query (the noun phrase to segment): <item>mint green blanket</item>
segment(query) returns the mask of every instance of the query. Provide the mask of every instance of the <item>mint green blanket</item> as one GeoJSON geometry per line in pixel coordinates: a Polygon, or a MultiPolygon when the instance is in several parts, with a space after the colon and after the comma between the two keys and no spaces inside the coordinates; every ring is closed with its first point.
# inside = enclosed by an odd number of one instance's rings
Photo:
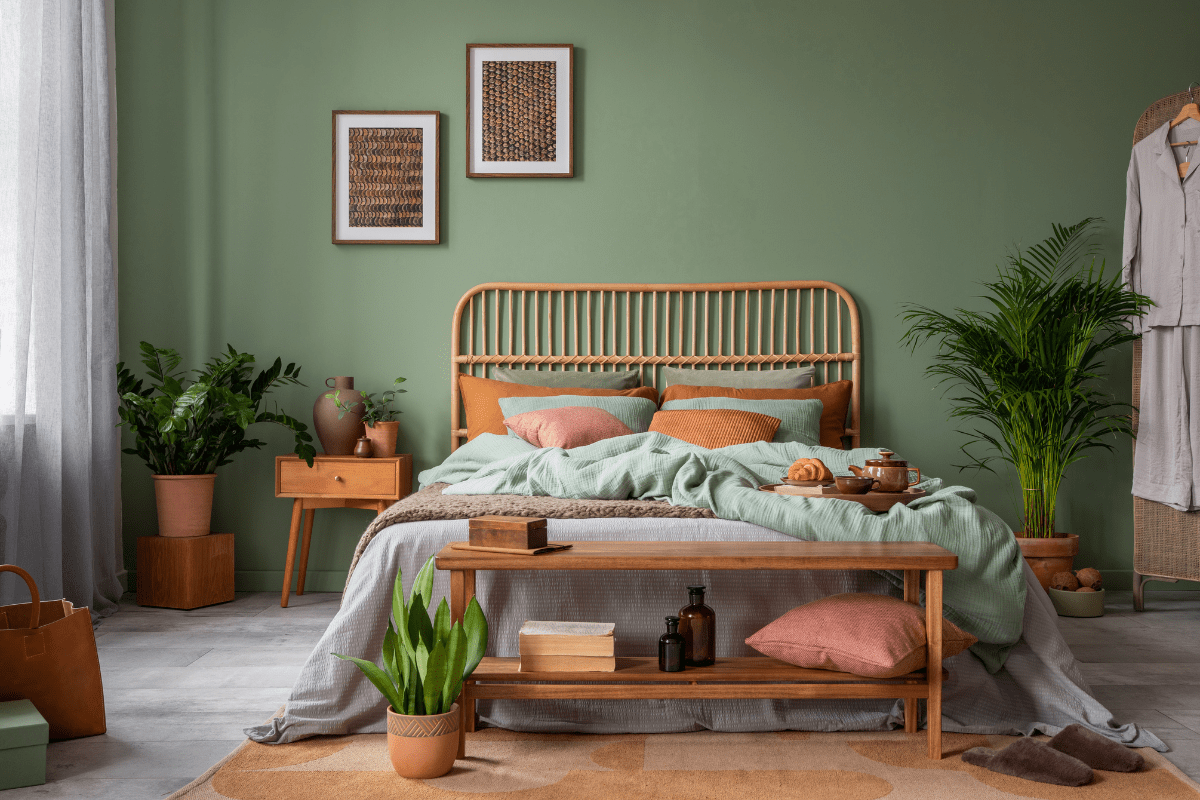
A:
{"type": "Polygon", "coordinates": [[[945,573],[944,602],[946,617],[981,640],[972,649],[992,673],[998,670],[1021,634],[1026,589],[1020,552],[1010,529],[998,516],[976,504],[974,490],[960,486],[944,487],[940,479],[927,478],[919,485],[930,495],[906,505],[897,504],[887,514],[873,514],[856,502],[775,495],[756,490],[759,484],[776,483],[797,458],[818,457],[837,475],[849,475],[848,465],[879,457],[877,449],[838,450],[791,443],[758,443],[708,450],[654,432],[614,438],[576,449],[537,449],[520,439],[485,433],[458,449],[445,462],[418,475],[422,486],[437,482],[451,483],[447,494],[514,494],[577,498],[666,500],[674,504],[707,508],[720,518],[748,522],[805,540],[846,541],[925,541],[937,544],[959,555],[959,569],[945,573]]]}

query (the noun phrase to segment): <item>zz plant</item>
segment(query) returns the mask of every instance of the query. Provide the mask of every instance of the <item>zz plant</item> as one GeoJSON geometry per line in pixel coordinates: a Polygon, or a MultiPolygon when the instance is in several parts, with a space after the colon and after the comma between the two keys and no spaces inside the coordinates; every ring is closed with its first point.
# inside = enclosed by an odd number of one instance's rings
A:
{"type": "Polygon", "coordinates": [[[427,610],[432,596],[434,560],[431,556],[417,575],[406,604],[403,597],[402,572],[398,570],[394,583],[387,631],[384,636],[382,651],[383,668],[368,660],[332,653],[338,658],[354,663],[380,692],[396,713],[408,715],[434,715],[448,712],[461,692],[463,682],[480,663],[487,646],[488,627],[484,614],[476,599],[472,597],[461,622],[451,623],[449,610],[445,598],[441,600],[431,621],[427,610]]]}
{"type": "Polygon", "coordinates": [[[1099,447],[1112,451],[1111,435],[1132,436],[1129,404],[1118,403],[1102,389],[1106,354],[1137,339],[1127,320],[1144,315],[1151,299],[1128,290],[1120,273],[1106,274],[1103,260],[1097,267],[1092,229],[1097,219],[1089,218],[1069,227],[1053,225],[1053,235],[1038,245],[1011,253],[995,280],[984,283],[989,310],[978,312],[959,309],[952,315],[914,304],[906,305],[904,319],[910,326],[902,341],[913,348],[932,339],[939,345],[926,375],[952,388],[950,416],[980,425],[964,432],[968,440],[961,446],[972,467],[993,470],[990,463],[997,458],[1015,467],[1020,483],[1026,537],[1053,537],[1057,494],[1066,469],[1099,447]],[[978,456],[969,449],[982,444],[986,453],[978,456]]]}
{"type": "Polygon", "coordinates": [[[265,421],[280,425],[294,432],[295,453],[312,465],[315,452],[307,426],[282,411],[261,411],[264,397],[278,386],[302,385],[299,380],[300,368],[293,364],[284,365],[277,357],[272,366],[254,375],[255,356],[228,347],[228,351],[209,361],[188,384],[184,372],[177,370],[182,360],[177,350],[157,348],[143,341],[140,348],[149,383],[136,378],[123,362],[117,364],[120,426],[128,427],[134,433],[134,447],[122,452],[139,456],[156,475],[201,475],[213,473],[218,467],[230,463],[232,456],[246,449],[261,449],[267,442],[245,438],[248,426],[265,421]]]}
{"type": "MultiPolygon", "coordinates": [[[[340,390],[326,394],[325,398],[332,399],[339,410],[338,418],[341,419],[357,405],[363,405],[363,422],[373,428],[376,422],[394,422],[396,415],[403,412],[391,408],[391,403],[395,401],[396,396],[407,391],[401,388],[394,388],[380,393],[378,397],[370,393],[360,392],[361,399],[347,403],[340,398],[340,390]]],[[[393,387],[397,387],[407,379],[398,376],[393,383],[393,387]]]]}

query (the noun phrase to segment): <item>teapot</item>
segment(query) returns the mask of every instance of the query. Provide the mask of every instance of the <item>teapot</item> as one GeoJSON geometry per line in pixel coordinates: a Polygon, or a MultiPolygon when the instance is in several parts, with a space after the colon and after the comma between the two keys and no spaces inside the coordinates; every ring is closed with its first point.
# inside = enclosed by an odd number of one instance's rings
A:
{"type": "Polygon", "coordinates": [[[908,461],[890,458],[895,455],[893,451],[880,450],[880,459],[867,460],[865,469],[851,464],[848,469],[856,476],[873,478],[877,485],[873,486],[874,490],[882,492],[902,492],[921,481],[920,469],[908,466],[908,461]],[[916,478],[910,481],[909,476],[910,471],[916,471],[916,478]]]}

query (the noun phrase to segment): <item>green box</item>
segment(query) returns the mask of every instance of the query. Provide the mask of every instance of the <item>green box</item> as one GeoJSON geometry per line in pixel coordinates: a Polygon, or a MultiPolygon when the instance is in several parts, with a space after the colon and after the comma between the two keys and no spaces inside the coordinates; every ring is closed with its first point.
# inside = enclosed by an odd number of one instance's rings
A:
{"type": "Polygon", "coordinates": [[[46,752],[49,735],[49,726],[30,700],[24,699],[0,703],[0,790],[44,784],[46,772],[46,752]]]}

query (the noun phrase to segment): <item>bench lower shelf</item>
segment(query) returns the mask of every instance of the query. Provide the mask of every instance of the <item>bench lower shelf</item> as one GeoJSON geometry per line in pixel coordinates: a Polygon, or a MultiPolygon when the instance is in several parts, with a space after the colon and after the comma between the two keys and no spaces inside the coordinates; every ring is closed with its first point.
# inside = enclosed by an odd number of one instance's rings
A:
{"type": "MultiPolygon", "coordinates": [[[[519,672],[520,658],[489,658],[482,659],[464,689],[470,699],[727,699],[890,698],[919,699],[928,697],[928,684],[924,670],[889,679],[872,678],[840,672],[800,668],[772,658],[758,657],[721,658],[713,666],[692,668],[676,673],[659,672],[656,658],[617,658],[617,670],[609,672],[519,672]]],[[[943,680],[949,674],[942,669],[943,680]]]]}

